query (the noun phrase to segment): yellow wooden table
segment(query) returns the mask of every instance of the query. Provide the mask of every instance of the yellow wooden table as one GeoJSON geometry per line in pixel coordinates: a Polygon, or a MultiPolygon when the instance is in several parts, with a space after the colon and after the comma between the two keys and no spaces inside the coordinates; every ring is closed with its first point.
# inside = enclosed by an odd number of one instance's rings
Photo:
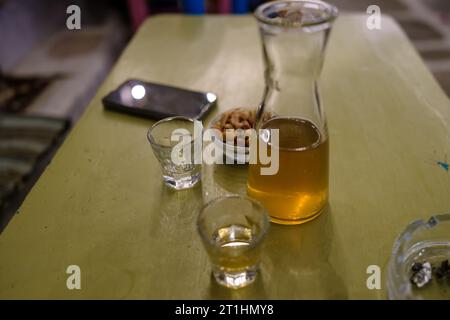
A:
{"type": "Polygon", "coordinates": [[[287,298],[386,298],[384,281],[381,290],[369,290],[366,285],[368,265],[380,265],[385,279],[386,265],[395,237],[412,220],[450,211],[450,173],[436,161],[445,161],[450,152],[450,103],[396,23],[387,17],[383,18],[381,30],[370,31],[366,27],[366,17],[362,15],[341,16],[337,21],[330,41],[322,77],[323,102],[327,111],[331,144],[330,202],[325,212],[317,219],[304,225],[292,227],[272,225],[263,254],[261,275],[255,285],[236,291],[225,290],[212,281],[207,257],[196,231],[196,211],[205,201],[222,193],[245,192],[245,168],[229,166],[204,167],[205,175],[202,185],[189,191],[173,192],[162,185],[159,166],[146,140],[146,132],[152,121],[106,111],[102,107],[101,98],[129,77],[218,93],[220,105],[207,120],[220,111],[237,106],[255,106],[261,97],[263,86],[262,56],[256,23],[252,17],[194,17],[163,15],[148,20],[139,31],[56,156],[0,238],[0,298],[287,298]],[[78,265],[81,269],[81,290],[68,290],[66,286],[68,265],[78,265]]]}

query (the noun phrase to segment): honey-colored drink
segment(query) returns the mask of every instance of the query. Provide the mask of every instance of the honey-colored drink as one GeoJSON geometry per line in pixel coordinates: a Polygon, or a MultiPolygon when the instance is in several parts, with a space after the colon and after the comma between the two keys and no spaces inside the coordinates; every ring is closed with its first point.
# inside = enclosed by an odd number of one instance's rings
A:
{"type": "Polygon", "coordinates": [[[250,245],[252,237],[252,229],[239,225],[231,225],[220,229],[214,233],[213,241],[221,248],[220,252],[211,251],[210,253],[212,262],[216,267],[228,272],[242,271],[257,264],[259,249],[250,249],[250,245]]]}
{"type": "MultiPolygon", "coordinates": [[[[322,135],[317,127],[310,121],[299,118],[282,118],[278,117],[268,121],[261,128],[266,129],[279,129],[279,145],[273,145],[269,142],[267,148],[270,153],[272,148],[279,148],[279,169],[276,175],[261,175],[259,159],[257,164],[250,164],[249,168],[248,189],[248,195],[258,200],[267,208],[273,222],[284,224],[300,224],[315,218],[321,211],[326,204],[328,196],[328,139],[322,135]]],[[[264,142],[259,138],[259,144],[264,142]]]]}

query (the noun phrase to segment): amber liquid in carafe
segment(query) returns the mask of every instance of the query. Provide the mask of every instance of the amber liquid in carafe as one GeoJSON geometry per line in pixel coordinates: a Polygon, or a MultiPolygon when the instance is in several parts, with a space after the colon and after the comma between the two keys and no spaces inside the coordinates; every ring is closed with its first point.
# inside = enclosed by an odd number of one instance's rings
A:
{"type": "MultiPolygon", "coordinates": [[[[277,146],[268,144],[267,149],[270,155],[271,148],[279,148],[279,169],[276,175],[261,175],[259,159],[257,164],[250,164],[249,168],[248,189],[248,194],[262,203],[268,211],[273,222],[284,224],[300,224],[315,218],[322,210],[327,203],[328,195],[328,163],[329,153],[328,139],[322,135],[316,126],[308,120],[297,118],[276,117],[262,125],[262,129],[279,129],[279,142],[277,146]]],[[[258,143],[264,143],[261,138],[258,143]]]]}

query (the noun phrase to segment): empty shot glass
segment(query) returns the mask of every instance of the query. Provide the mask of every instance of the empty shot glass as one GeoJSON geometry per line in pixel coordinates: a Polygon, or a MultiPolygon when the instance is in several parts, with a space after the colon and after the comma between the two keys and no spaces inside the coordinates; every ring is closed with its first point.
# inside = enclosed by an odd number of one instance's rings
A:
{"type": "Polygon", "coordinates": [[[197,184],[201,179],[201,165],[195,163],[195,153],[198,148],[195,147],[196,141],[201,138],[201,126],[196,130],[195,120],[184,117],[170,117],[157,122],[148,130],[147,137],[152,147],[154,154],[159,161],[162,169],[163,179],[166,185],[174,189],[179,190],[191,188],[197,184]],[[200,130],[200,134],[195,135],[197,130],[200,130]]]}
{"type": "Polygon", "coordinates": [[[205,205],[199,213],[197,224],[199,232],[212,264],[213,274],[217,282],[226,287],[235,289],[249,285],[255,281],[259,266],[261,245],[270,225],[267,211],[260,203],[250,198],[236,195],[232,195],[215,199],[205,205]]]}

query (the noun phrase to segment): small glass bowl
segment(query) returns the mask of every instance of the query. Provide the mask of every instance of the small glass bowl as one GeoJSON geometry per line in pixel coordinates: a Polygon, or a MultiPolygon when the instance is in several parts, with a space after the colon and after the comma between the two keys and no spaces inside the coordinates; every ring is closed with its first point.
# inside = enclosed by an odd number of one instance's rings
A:
{"type": "Polygon", "coordinates": [[[410,223],[397,239],[394,244],[388,267],[387,280],[387,286],[389,299],[398,300],[415,299],[419,300],[426,299],[450,299],[450,273],[443,279],[438,279],[435,275],[435,270],[444,260],[450,260],[450,214],[432,216],[427,222],[419,220],[410,223]],[[411,278],[413,273],[412,268],[415,263],[424,263],[429,262],[433,268],[433,270],[430,282],[419,288],[412,282],[411,278]]]}

